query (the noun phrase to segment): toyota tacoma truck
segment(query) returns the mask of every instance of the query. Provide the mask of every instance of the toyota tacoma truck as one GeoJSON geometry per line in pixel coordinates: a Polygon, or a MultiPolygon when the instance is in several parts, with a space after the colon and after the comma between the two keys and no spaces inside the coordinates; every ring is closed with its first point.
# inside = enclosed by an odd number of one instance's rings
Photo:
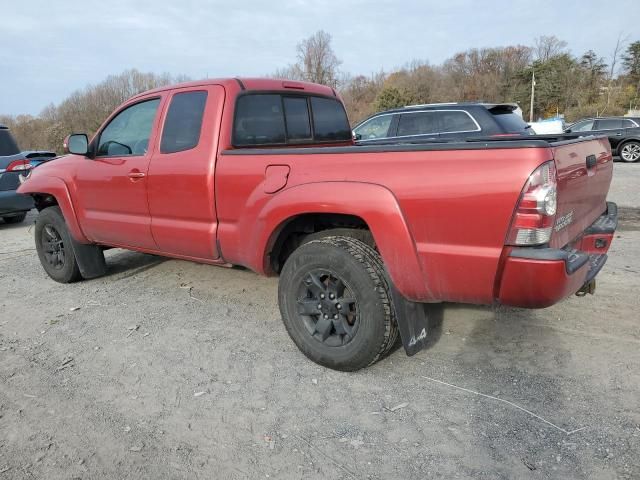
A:
{"type": "Polygon", "coordinates": [[[603,265],[617,225],[617,207],[606,199],[612,175],[612,156],[607,138],[554,139],[525,136],[407,144],[354,145],[343,103],[332,88],[315,84],[268,79],[231,79],[187,83],[153,90],[134,96],[117,109],[90,140],[83,134],[71,134],[64,142],[69,155],[32,170],[18,191],[32,196],[39,213],[35,227],[36,250],[43,268],[52,279],[63,283],[96,277],[106,272],[104,249],[115,247],[216,265],[241,265],[263,275],[279,275],[278,301],[286,330],[302,352],[314,362],[338,370],[356,370],[372,364],[390,351],[399,336],[409,356],[423,348],[429,336],[428,302],[456,302],[545,308],[572,294],[593,293],[595,276],[603,265]]]}

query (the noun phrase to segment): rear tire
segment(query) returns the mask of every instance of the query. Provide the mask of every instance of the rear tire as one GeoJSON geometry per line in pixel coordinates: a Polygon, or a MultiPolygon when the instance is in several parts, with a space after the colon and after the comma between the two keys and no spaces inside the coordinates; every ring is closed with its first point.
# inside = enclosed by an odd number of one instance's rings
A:
{"type": "Polygon", "coordinates": [[[635,162],[640,159],[640,142],[634,141],[629,141],[624,144],[620,149],[620,158],[625,162],[631,163],[635,162]]]}
{"type": "Polygon", "coordinates": [[[35,243],[40,262],[47,274],[54,280],[61,283],[70,283],[81,279],[80,271],[74,252],[73,243],[60,208],[55,206],[42,210],[36,219],[35,230],[35,243]]]}
{"type": "Polygon", "coordinates": [[[309,234],[304,239],[302,243],[305,244],[311,242],[311,241],[333,236],[348,237],[358,240],[375,249],[375,243],[372,235],[370,231],[365,229],[347,228],[332,228],[334,229],[323,230],[309,234]]]}
{"type": "Polygon", "coordinates": [[[23,212],[17,215],[7,216],[2,217],[5,223],[8,224],[15,224],[23,222],[26,218],[27,212],[23,212]]]}
{"type": "Polygon", "coordinates": [[[354,371],[373,364],[391,350],[397,340],[398,332],[386,273],[379,255],[369,246],[363,242],[349,237],[335,236],[311,241],[302,245],[289,256],[281,273],[279,288],[279,304],[285,326],[291,338],[301,351],[311,360],[326,367],[343,371],[354,371]]]}

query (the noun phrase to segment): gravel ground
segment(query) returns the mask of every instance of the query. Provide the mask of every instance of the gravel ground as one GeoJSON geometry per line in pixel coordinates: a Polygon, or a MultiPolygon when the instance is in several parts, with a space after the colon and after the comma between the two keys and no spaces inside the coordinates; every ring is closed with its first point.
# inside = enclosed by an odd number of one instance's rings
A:
{"type": "Polygon", "coordinates": [[[369,369],[348,375],[324,369],[308,361],[290,341],[281,322],[276,301],[277,279],[263,278],[244,270],[212,267],[118,250],[108,251],[109,274],[100,279],[62,286],[46,278],[33,250],[32,229],[34,214],[21,226],[0,226],[0,479],[18,479],[331,478],[627,479],[640,478],[640,295],[640,279],[637,246],[640,241],[639,195],[640,165],[616,164],[612,198],[625,208],[623,221],[594,296],[570,299],[545,310],[494,309],[449,305],[434,307],[431,347],[409,359],[401,349],[369,369]]]}

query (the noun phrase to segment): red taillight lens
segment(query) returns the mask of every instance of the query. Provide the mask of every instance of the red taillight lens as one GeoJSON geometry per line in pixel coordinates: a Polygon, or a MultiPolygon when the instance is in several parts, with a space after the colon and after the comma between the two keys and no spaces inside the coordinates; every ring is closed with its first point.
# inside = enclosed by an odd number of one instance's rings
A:
{"type": "Polygon", "coordinates": [[[549,241],[552,233],[557,207],[557,182],[554,161],[545,163],[536,169],[530,176],[521,194],[511,226],[506,244],[522,246],[543,244],[549,241]]]}
{"type": "Polygon", "coordinates": [[[7,166],[6,171],[23,171],[31,169],[32,167],[29,161],[27,160],[17,160],[12,162],[7,166]]]}

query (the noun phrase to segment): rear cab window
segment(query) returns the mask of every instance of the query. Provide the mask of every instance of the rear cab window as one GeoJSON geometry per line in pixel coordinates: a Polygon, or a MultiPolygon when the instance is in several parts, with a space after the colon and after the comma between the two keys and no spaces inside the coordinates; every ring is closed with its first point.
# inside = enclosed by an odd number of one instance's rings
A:
{"type": "Polygon", "coordinates": [[[310,118],[308,108],[307,98],[302,97],[283,97],[284,112],[286,125],[286,135],[289,141],[298,141],[311,140],[312,138],[310,118]]]}
{"type": "Polygon", "coordinates": [[[286,93],[248,93],[238,97],[236,103],[232,142],[235,147],[289,145],[351,141],[351,132],[344,106],[338,99],[311,95],[293,95],[286,93]]]}

